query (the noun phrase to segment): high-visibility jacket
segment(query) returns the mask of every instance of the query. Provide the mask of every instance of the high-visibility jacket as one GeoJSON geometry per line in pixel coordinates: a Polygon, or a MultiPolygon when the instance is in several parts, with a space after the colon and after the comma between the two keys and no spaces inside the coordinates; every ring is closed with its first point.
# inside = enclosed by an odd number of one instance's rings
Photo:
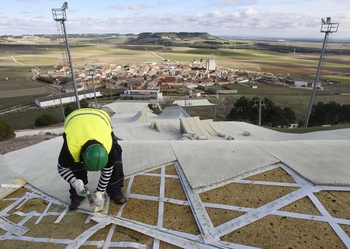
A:
{"type": "Polygon", "coordinates": [[[112,137],[111,139],[112,128],[109,115],[105,111],[97,109],[87,108],[82,108],[74,111],[68,115],[65,121],[64,126],[64,130],[66,137],[68,148],[75,162],[79,162],[81,150],[83,146],[87,141],[91,140],[95,140],[102,144],[102,146],[106,149],[108,153],[111,151],[112,145],[112,137]]]}

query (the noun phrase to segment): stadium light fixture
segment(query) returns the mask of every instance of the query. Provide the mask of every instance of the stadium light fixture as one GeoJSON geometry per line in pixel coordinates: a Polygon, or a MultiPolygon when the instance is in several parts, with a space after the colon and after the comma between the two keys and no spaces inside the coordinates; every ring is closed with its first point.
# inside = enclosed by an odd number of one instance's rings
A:
{"type": "Polygon", "coordinates": [[[71,57],[70,51],[67,34],[65,24],[66,19],[67,21],[66,11],[64,10],[68,9],[68,3],[64,2],[62,7],[60,8],[52,9],[52,11],[53,19],[61,24],[61,26],[65,40],[66,47],[68,59],[68,62],[70,66],[70,69],[72,77],[74,92],[75,92],[76,104],[77,109],[80,109],[80,105],[78,93],[75,79],[73,65],[71,57]]]}

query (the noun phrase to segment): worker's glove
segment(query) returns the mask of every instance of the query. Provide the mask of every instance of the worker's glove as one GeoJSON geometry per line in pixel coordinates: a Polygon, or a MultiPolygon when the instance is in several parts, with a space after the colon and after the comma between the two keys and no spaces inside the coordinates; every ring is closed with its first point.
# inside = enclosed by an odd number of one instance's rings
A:
{"type": "Polygon", "coordinates": [[[81,196],[86,197],[87,195],[85,190],[83,181],[79,179],[75,180],[72,184],[72,185],[75,189],[78,195],[81,196]]]}
{"type": "Polygon", "coordinates": [[[94,202],[96,206],[101,206],[105,200],[105,193],[100,191],[96,191],[94,194],[94,202]]]}

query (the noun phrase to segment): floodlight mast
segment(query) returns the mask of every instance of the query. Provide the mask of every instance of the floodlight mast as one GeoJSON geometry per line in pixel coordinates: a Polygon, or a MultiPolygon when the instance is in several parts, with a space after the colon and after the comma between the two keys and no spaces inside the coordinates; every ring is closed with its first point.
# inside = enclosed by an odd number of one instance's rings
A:
{"type": "Polygon", "coordinates": [[[64,122],[65,120],[65,116],[64,111],[63,104],[61,96],[61,92],[59,84],[60,84],[60,81],[57,79],[54,80],[54,81],[57,87],[59,93],[60,103],[62,113],[64,122]]]}
{"type": "Polygon", "coordinates": [[[72,77],[74,92],[75,92],[76,104],[77,109],[80,109],[80,105],[77,88],[75,79],[73,65],[71,57],[70,50],[69,46],[68,39],[65,26],[65,22],[67,19],[65,10],[68,9],[68,3],[66,2],[64,2],[62,8],[52,9],[53,18],[56,22],[60,22],[61,26],[63,30],[67,52],[68,59],[70,67],[72,77]]]}
{"type": "Polygon", "coordinates": [[[322,17],[321,19],[322,23],[320,32],[325,33],[325,35],[322,48],[318,66],[315,80],[313,86],[312,94],[311,96],[309,105],[308,110],[305,121],[304,126],[306,129],[308,126],[309,120],[311,113],[315,96],[319,77],[320,72],[322,64],[324,52],[325,50],[325,46],[327,42],[328,35],[331,33],[336,33],[338,30],[339,23],[332,23],[331,21],[331,17],[327,17],[325,21],[322,17]]]}

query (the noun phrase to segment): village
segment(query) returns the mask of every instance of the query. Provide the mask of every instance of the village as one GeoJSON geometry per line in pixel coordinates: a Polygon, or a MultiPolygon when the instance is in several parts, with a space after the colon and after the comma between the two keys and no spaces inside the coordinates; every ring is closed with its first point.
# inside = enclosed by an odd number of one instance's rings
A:
{"type": "MultiPolygon", "coordinates": [[[[251,88],[258,88],[256,83],[271,84],[278,84],[284,86],[307,87],[312,87],[311,83],[298,81],[286,83],[286,79],[269,73],[261,73],[236,70],[217,66],[214,55],[212,55],[205,61],[193,61],[188,63],[182,62],[175,62],[165,61],[161,63],[149,61],[127,65],[105,64],[94,65],[90,64],[82,65],[77,65],[74,70],[76,86],[78,93],[80,99],[101,97],[102,95],[98,89],[104,87],[111,90],[119,89],[124,90],[120,95],[120,99],[139,100],[151,100],[161,102],[164,93],[169,94],[178,91],[179,86],[184,94],[190,97],[199,97],[204,92],[211,92],[215,95],[215,88],[207,88],[217,83],[224,88],[219,90],[221,94],[234,94],[238,91],[226,85],[234,83],[240,84],[249,83],[251,88]]],[[[66,66],[57,66],[55,70],[35,72],[38,75],[53,79],[57,87],[62,102],[67,103],[74,102],[74,85],[72,81],[60,85],[70,74],[70,69],[66,66]]],[[[37,98],[35,102],[37,106],[42,107],[50,106],[58,104],[58,95],[37,98]]]]}

